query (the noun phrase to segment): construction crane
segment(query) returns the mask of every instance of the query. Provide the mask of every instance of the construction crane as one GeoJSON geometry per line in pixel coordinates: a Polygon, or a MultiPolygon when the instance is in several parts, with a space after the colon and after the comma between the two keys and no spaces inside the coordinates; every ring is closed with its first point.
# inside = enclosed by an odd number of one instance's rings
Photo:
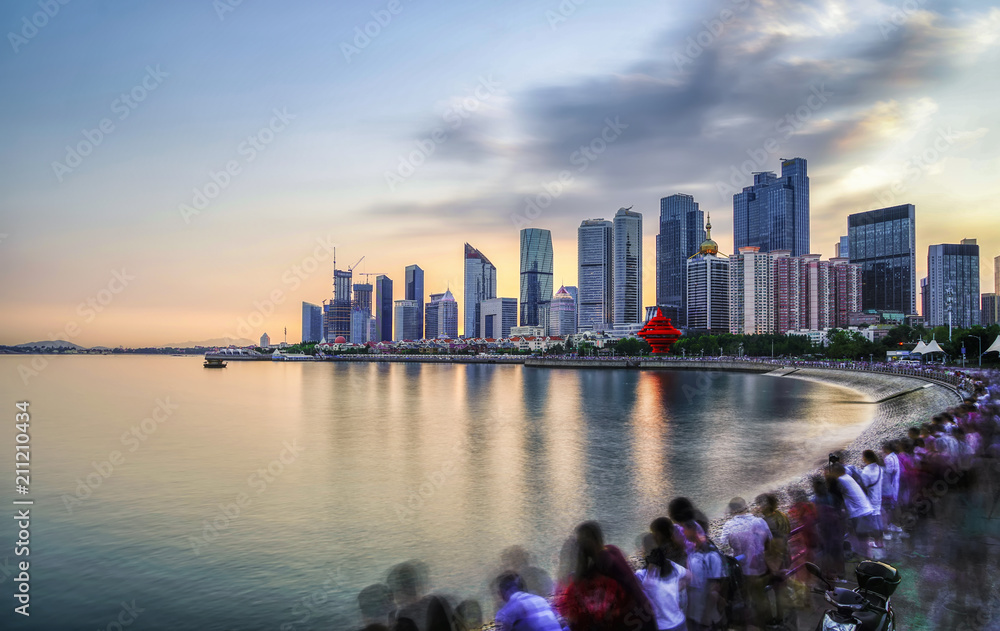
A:
{"type": "Polygon", "coordinates": [[[349,266],[347,270],[349,272],[351,272],[364,260],[365,256],[363,255],[353,266],[349,266]]]}
{"type": "MultiPolygon", "coordinates": [[[[357,275],[368,277],[372,276],[387,275],[384,273],[373,273],[363,272],[365,273],[360,273],[357,275]]],[[[368,278],[366,278],[366,283],[369,283],[368,278]]]]}

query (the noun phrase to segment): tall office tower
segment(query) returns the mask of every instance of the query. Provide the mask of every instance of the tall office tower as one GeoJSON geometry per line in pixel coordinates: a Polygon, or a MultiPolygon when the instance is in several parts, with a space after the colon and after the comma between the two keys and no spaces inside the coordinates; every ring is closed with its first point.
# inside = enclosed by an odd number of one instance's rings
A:
{"type": "Polygon", "coordinates": [[[301,339],[302,343],[311,342],[318,342],[323,338],[322,323],[322,308],[318,305],[306,302],[302,302],[302,335],[301,339]]]}
{"type": "Polygon", "coordinates": [[[853,214],[848,216],[850,261],[860,265],[862,270],[862,310],[890,311],[911,315],[916,314],[916,270],[915,207],[911,203],[897,206],[853,214]]]}
{"type": "Polygon", "coordinates": [[[850,315],[861,311],[862,277],[860,265],[850,263],[847,257],[830,259],[830,290],[831,326],[837,328],[847,328],[850,323],[850,315]]]}
{"type": "Polygon", "coordinates": [[[777,250],[770,252],[773,263],[773,275],[775,332],[779,334],[806,328],[806,297],[805,293],[807,280],[805,266],[805,262],[802,257],[792,257],[789,250],[777,250]]]}
{"type": "Polygon", "coordinates": [[[453,339],[458,337],[458,308],[457,301],[448,289],[445,293],[430,294],[431,301],[425,306],[425,323],[424,334],[426,339],[444,338],[453,339]]]}
{"type": "Polygon", "coordinates": [[[376,277],[375,317],[376,319],[376,335],[373,341],[392,341],[393,301],[393,284],[391,279],[385,275],[380,275],[376,277]]]}
{"type": "Polygon", "coordinates": [[[930,300],[929,279],[925,277],[920,280],[921,308],[921,315],[924,319],[925,323],[929,324],[930,312],[930,300]]]}
{"type": "Polygon", "coordinates": [[[807,175],[807,161],[800,157],[782,161],[781,178],[773,172],[754,173],[754,183],[733,196],[734,222],[734,251],[749,246],[757,247],[763,252],[778,250],[789,250],[794,257],[810,253],[809,179],[807,175]]]}
{"type": "Polygon", "coordinates": [[[331,342],[339,336],[350,339],[351,335],[351,317],[352,305],[351,296],[352,272],[348,270],[340,270],[334,269],[334,296],[327,314],[326,334],[327,340],[331,342]]]}
{"type": "Polygon", "coordinates": [[[704,223],[704,214],[691,195],[675,194],[661,199],[660,206],[659,233],[656,237],[656,304],[662,307],[666,306],[676,308],[681,315],[680,321],[672,323],[677,326],[686,326],[686,261],[699,252],[699,247],[706,238],[704,223]]]}
{"type": "Polygon", "coordinates": [[[329,335],[329,328],[333,320],[333,301],[324,300],[322,307],[323,311],[322,320],[322,330],[321,341],[332,341],[333,338],[329,335]]]}
{"type": "Polygon", "coordinates": [[[266,348],[270,346],[270,338],[265,331],[260,338],[259,347],[266,348]]]}
{"type": "Polygon", "coordinates": [[[421,312],[419,303],[415,300],[404,300],[394,300],[394,309],[395,333],[397,341],[406,340],[416,340],[421,339],[422,331],[421,312]]]}
{"type": "Polygon", "coordinates": [[[644,313],[642,301],[642,214],[621,207],[614,217],[613,286],[614,298],[613,315],[615,324],[624,324],[641,323],[644,313]]]}
{"type": "Polygon", "coordinates": [[[981,295],[980,290],[979,247],[974,239],[963,239],[960,244],[950,244],[930,245],[928,253],[928,277],[930,316],[927,321],[930,326],[952,325],[959,328],[968,328],[980,324],[981,295]]]}
{"type": "Polygon", "coordinates": [[[464,310],[464,323],[463,336],[468,337],[482,337],[479,329],[480,317],[480,303],[484,300],[496,298],[497,290],[497,268],[479,251],[465,242],[464,310]]]}
{"type": "Polygon", "coordinates": [[[353,296],[351,318],[351,334],[348,341],[357,344],[364,344],[370,341],[369,334],[369,323],[372,313],[372,306],[373,286],[369,283],[359,283],[353,285],[353,296]]]}
{"type": "Polygon", "coordinates": [[[1000,295],[1000,255],[994,258],[994,293],[1000,295]]]}
{"type": "Polygon", "coordinates": [[[546,229],[527,228],[520,230],[520,314],[519,325],[524,326],[544,326],[542,311],[553,295],[553,251],[550,231],[546,229]]]}
{"type": "Polygon", "coordinates": [[[577,319],[575,302],[572,296],[563,285],[553,297],[549,307],[549,335],[556,336],[574,335],[577,331],[577,319]]]}
{"type": "Polygon", "coordinates": [[[730,332],[734,334],[772,334],[775,328],[773,277],[773,256],[753,246],[748,246],[740,249],[738,253],[730,256],[730,281],[729,296],[730,318],[730,332]]]}
{"type": "Polygon", "coordinates": [[[706,236],[697,253],[686,261],[686,322],[688,328],[713,333],[729,333],[729,276],[730,262],[728,257],[719,255],[718,245],[711,237],[711,225],[710,218],[706,228],[706,236]]]}
{"type": "Polygon", "coordinates": [[[405,268],[405,290],[404,299],[416,301],[418,310],[417,331],[417,336],[411,339],[422,339],[424,336],[423,330],[424,298],[424,271],[417,265],[410,265],[405,268]]]}
{"type": "Polygon", "coordinates": [[[480,329],[482,333],[481,337],[489,339],[509,338],[511,329],[517,325],[518,311],[516,298],[494,298],[483,301],[481,308],[481,314],[480,329]]]}
{"type": "Polygon", "coordinates": [[[842,258],[849,259],[849,236],[840,236],[839,241],[835,245],[835,254],[834,258],[842,258]]]}
{"type": "Polygon", "coordinates": [[[613,323],[613,255],[614,239],[613,222],[602,219],[583,220],[578,230],[578,328],[582,331],[603,329],[613,323]]]}
{"type": "Polygon", "coordinates": [[[984,293],[981,297],[981,325],[986,326],[1000,323],[1000,294],[994,293],[984,293]]]}

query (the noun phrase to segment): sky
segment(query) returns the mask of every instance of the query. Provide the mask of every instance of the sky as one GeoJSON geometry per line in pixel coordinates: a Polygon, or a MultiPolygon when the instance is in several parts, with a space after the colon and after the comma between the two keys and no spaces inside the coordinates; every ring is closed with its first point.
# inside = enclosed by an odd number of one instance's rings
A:
{"type": "Polygon", "coordinates": [[[903,203],[916,204],[918,279],[925,274],[927,245],[976,238],[981,246],[982,291],[993,291],[993,258],[1000,254],[1000,107],[1000,8],[983,2],[840,0],[727,0],[712,2],[560,0],[499,2],[182,0],[167,2],[10,1],[0,4],[0,86],[0,345],[61,338],[84,346],[147,346],[231,336],[299,340],[302,300],[318,304],[332,297],[333,247],[339,267],[389,275],[401,299],[405,265],[421,265],[428,295],[450,288],[462,307],[464,242],[481,250],[498,267],[498,295],[518,296],[518,230],[533,226],[553,231],[555,285],[576,285],[576,229],[584,218],[609,218],[626,206],[644,215],[643,303],[655,303],[655,247],[660,197],[687,192],[711,215],[714,236],[724,253],[732,253],[732,194],[751,182],[750,171],[779,170],[781,158],[807,158],[811,188],[811,250],[830,258],[851,213],[903,203]]]}

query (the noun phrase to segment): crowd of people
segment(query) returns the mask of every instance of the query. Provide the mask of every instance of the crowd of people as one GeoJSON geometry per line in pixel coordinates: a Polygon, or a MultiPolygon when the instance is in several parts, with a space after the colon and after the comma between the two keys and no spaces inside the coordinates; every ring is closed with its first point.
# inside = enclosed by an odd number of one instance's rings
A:
{"type": "MultiPolygon", "coordinates": [[[[967,397],[961,405],[936,415],[876,450],[865,450],[855,463],[843,452],[830,455],[829,463],[804,486],[760,495],[750,504],[739,496],[729,501],[725,523],[719,529],[688,498],[676,497],[636,540],[636,553],[630,557],[606,541],[601,526],[592,520],[579,524],[563,544],[555,577],[531,563],[530,555],[520,547],[508,548],[501,556],[502,571],[492,582],[496,627],[505,631],[710,631],[726,629],[796,628],[803,610],[814,606],[804,562],[815,563],[829,579],[848,585],[848,567],[862,559],[887,560],[898,554],[919,555],[918,548],[940,557],[956,582],[954,598],[983,609],[992,589],[987,568],[994,566],[988,539],[997,535],[993,510],[1000,494],[1000,393],[995,375],[964,376],[967,397]],[[913,544],[917,538],[933,539],[919,548],[913,544]],[[886,542],[897,542],[890,555],[886,542]]],[[[415,560],[392,567],[384,582],[367,587],[357,596],[365,631],[457,631],[482,627],[483,607],[475,600],[458,601],[441,594],[427,593],[427,565],[415,560]]]]}

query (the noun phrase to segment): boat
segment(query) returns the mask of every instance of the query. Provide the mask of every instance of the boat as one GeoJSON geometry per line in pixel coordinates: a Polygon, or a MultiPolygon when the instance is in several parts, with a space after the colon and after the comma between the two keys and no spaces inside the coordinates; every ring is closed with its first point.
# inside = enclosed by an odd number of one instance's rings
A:
{"type": "Polygon", "coordinates": [[[206,358],[204,362],[204,368],[225,368],[228,363],[221,359],[215,358],[206,358]]]}

